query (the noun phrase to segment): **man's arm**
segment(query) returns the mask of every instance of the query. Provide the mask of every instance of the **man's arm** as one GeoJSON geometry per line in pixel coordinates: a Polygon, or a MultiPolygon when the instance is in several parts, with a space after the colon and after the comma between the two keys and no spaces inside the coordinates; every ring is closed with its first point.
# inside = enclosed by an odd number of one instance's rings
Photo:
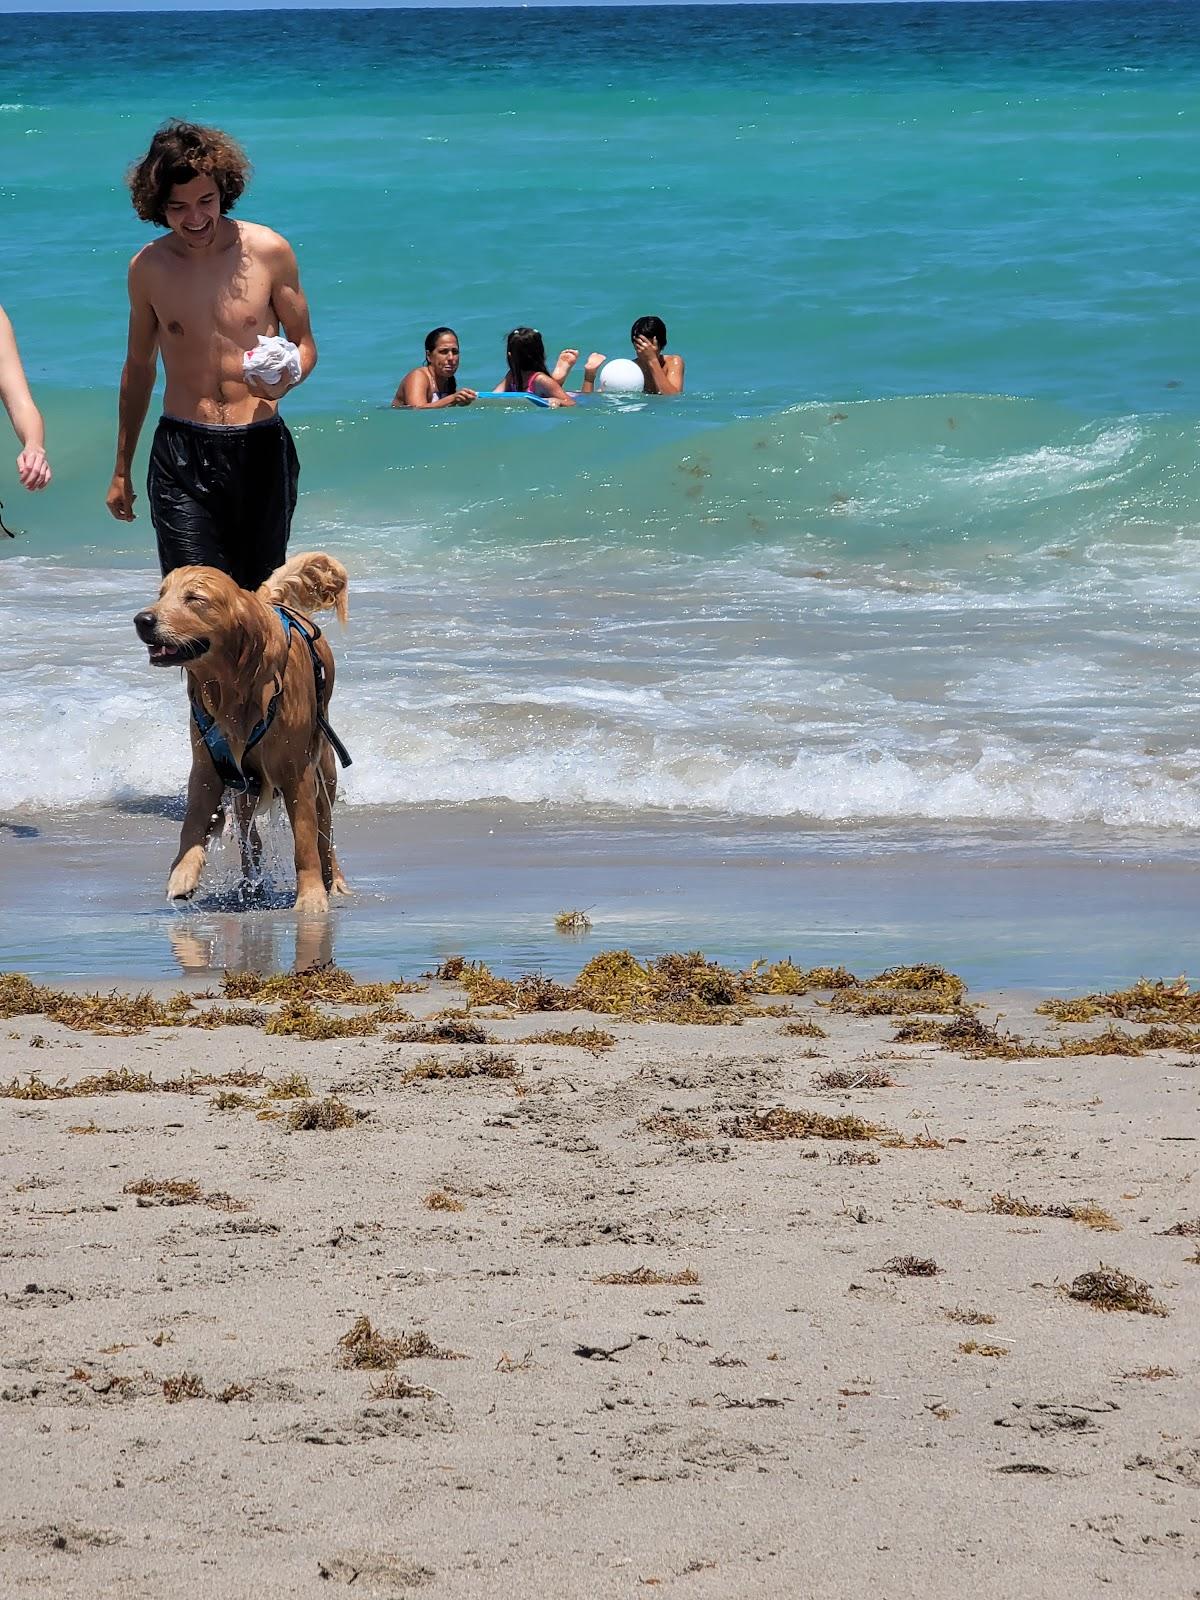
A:
{"type": "MultiPolygon", "coordinates": [[[[272,304],[276,317],[289,340],[298,347],[301,370],[300,383],[306,380],[318,362],[317,348],[312,333],[308,303],[300,284],[297,260],[291,246],[281,236],[276,236],[277,241],[272,251],[272,304]]],[[[267,384],[261,379],[251,377],[247,384],[251,391],[263,398],[277,401],[297,385],[284,378],[279,384],[267,384]]]]}
{"type": "Polygon", "coordinates": [[[127,354],[121,377],[118,413],[118,435],[114,472],[106,498],[108,509],[117,520],[134,521],[133,503],[132,468],[137,445],[153,392],[157,368],[158,322],[148,291],[145,263],[140,253],[130,264],[128,281],[130,308],[127,354]]]}

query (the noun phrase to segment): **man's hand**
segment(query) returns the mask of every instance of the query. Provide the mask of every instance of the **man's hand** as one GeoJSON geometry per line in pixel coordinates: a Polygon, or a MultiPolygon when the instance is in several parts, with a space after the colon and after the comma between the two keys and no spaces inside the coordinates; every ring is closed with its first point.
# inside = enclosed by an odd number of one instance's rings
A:
{"type": "Polygon", "coordinates": [[[550,375],[558,383],[562,384],[580,357],[578,349],[568,347],[562,350],[550,375]]]}
{"type": "Polygon", "coordinates": [[[28,491],[37,491],[43,489],[50,483],[52,476],[51,469],[44,449],[40,447],[25,447],[18,456],[16,462],[19,480],[28,491]]]}
{"type": "Polygon", "coordinates": [[[135,520],[133,505],[136,496],[133,490],[131,478],[128,473],[114,472],[106,497],[106,504],[111,514],[118,520],[129,522],[135,520]]]}
{"type": "Polygon", "coordinates": [[[269,383],[259,375],[252,374],[245,376],[245,384],[250,393],[258,398],[277,403],[293,388],[297,386],[297,382],[285,374],[275,383],[269,383]]]}
{"type": "Polygon", "coordinates": [[[469,388],[456,389],[451,397],[452,404],[456,406],[470,405],[477,397],[477,391],[469,388]]]}
{"type": "Polygon", "coordinates": [[[585,363],[584,374],[585,379],[594,379],[607,360],[606,355],[594,351],[588,357],[585,363]]]}

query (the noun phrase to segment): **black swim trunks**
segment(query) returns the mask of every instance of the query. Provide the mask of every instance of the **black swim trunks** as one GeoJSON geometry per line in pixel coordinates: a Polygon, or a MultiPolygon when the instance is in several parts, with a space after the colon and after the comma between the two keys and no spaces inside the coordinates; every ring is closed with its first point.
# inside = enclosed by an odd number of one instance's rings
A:
{"type": "Polygon", "coordinates": [[[158,423],[151,450],[147,489],[162,575],[184,565],[209,565],[228,572],[243,588],[256,589],[284,559],[297,497],[299,462],[291,435],[279,415],[244,426],[206,425],[164,415],[158,423]]]}

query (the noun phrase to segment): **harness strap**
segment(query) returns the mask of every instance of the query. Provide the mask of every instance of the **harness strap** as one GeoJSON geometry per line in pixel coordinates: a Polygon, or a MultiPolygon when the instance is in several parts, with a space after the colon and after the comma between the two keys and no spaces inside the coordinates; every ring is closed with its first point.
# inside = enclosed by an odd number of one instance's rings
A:
{"type": "MultiPolygon", "coordinates": [[[[261,791],[262,781],[260,775],[254,772],[246,773],[234,757],[226,738],[217,725],[214,717],[195,699],[191,699],[191,714],[213,761],[215,769],[227,788],[238,794],[255,793],[261,791]]],[[[352,764],[352,758],[326,719],[323,710],[326,673],[314,643],[322,634],[316,623],[285,606],[275,605],[283,627],[289,652],[293,632],[298,632],[307,644],[313,668],[316,697],[316,720],[319,728],[337,755],[343,769],[352,764]]],[[[243,757],[263,738],[272,725],[283,688],[282,673],[265,713],[251,732],[246,742],[243,757]]]]}
{"type": "Polygon", "coordinates": [[[316,693],[316,719],[319,727],[337,756],[342,767],[347,769],[352,763],[352,758],[324,715],[326,672],[314,642],[322,637],[322,631],[314,620],[281,605],[276,608],[285,624],[295,629],[306,642],[313,668],[316,693]]]}

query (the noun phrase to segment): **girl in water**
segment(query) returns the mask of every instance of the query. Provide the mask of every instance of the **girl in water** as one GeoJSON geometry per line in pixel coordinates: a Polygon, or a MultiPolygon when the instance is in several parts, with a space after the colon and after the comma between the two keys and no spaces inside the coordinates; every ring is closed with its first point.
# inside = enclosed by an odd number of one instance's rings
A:
{"type": "MultiPolygon", "coordinates": [[[[548,401],[551,406],[574,406],[575,399],[564,390],[559,380],[548,371],[542,334],[533,328],[518,326],[507,335],[506,350],[508,369],[502,382],[493,392],[498,393],[526,393],[548,401]]],[[[559,360],[560,367],[567,352],[559,360]]]]}
{"type": "Polygon", "coordinates": [[[16,459],[18,476],[24,487],[31,491],[41,490],[50,483],[52,474],[46,454],[44,423],[30,393],[11,324],[4,310],[0,306],[0,396],[22,449],[16,459]]]}
{"type": "Polygon", "coordinates": [[[409,372],[402,381],[392,402],[393,408],[436,409],[470,404],[477,396],[473,389],[457,387],[456,378],[460,357],[459,341],[455,331],[447,327],[439,327],[431,331],[425,338],[425,364],[409,372]]]}

